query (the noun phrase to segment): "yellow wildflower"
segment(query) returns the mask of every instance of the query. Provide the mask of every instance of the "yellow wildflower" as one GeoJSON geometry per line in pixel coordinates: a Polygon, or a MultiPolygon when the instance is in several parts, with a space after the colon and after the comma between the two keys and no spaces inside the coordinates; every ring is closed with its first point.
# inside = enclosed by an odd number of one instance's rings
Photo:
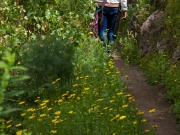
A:
{"type": "Polygon", "coordinates": [[[48,103],[50,101],[48,100],[44,100],[43,103],[48,103]]]}
{"type": "Polygon", "coordinates": [[[107,72],[107,74],[111,74],[111,72],[107,72]]]}
{"type": "Polygon", "coordinates": [[[75,97],[75,94],[71,94],[68,98],[72,98],[75,97]]]}
{"type": "Polygon", "coordinates": [[[96,101],[100,102],[104,99],[100,98],[102,99],[97,99],[96,101]]]}
{"type": "Polygon", "coordinates": [[[72,114],[73,112],[74,111],[69,111],[69,114],[72,114]]]}
{"type": "Polygon", "coordinates": [[[17,124],[16,123],[16,127],[18,127],[22,125],[21,123],[17,124]]]}
{"type": "Polygon", "coordinates": [[[92,32],[87,33],[90,35],[91,35],[94,33],[92,32]]]}
{"type": "Polygon", "coordinates": [[[123,105],[122,108],[124,108],[128,107],[128,105],[123,105]]]}
{"type": "Polygon", "coordinates": [[[53,109],[51,108],[46,109],[49,111],[53,109]]]}
{"type": "Polygon", "coordinates": [[[127,97],[131,97],[133,95],[129,94],[124,95],[127,97]]]}
{"type": "Polygon", "coordinates": [[[55,81],[51,83],[53,84],[57,83],[55,82],[55,81]]]}
{"type": "Polygon", "coordinates": [[[35,116],[34,117],[33,115],[29,117],[29,119],[33,119],[35,116]]]}
{"type": "Polygon", "coordinates": [[[56,82],[60,80],[62,78],[58,78],[57,80],[56,78],[56,82]]]}
{"type": "Polygon", "coordinates": [[[87,112],[91,113],[92,110],[93,112],[93,108],[91,108],[87,110],[89,111],[87,112]]]}
{"type": "Polygon", "coordinates": [[[149,130],[145,130],[145,132],[149,132],[149,130]]]}
{"type": "Polygon", "coordinates": [[[118,95],[118,96],[123,94],[123,92],[120,92],[116,94],[118,95]]]}
{"type": "Polygon", "coordinates": [[[151,126],[154,128],[155,128],[159,127],[156,125],[151,126]]]}
{"type": "Polygon", "coordinates": [[[45,114],[40,114],[40,117],[45,117],[47,115],[45,114]]]}
{"type": "Polygon", "coordinates": [[[140,121],[145,122],[146,122],[146,119],[143,119],[140,121]]]}
{"type": "Polygon", "coordinates": [[[120,114],[118,114],[114,117],[117,118],[121,117],[120,116],[120,114]]]}
{"type": "Polygon", "coordinates": [[[10,120],[5,123],[9,123],[13,121],[11,120],[10,120]]]}
{"type": "Polygon", "coordinates": [[[27,132],[27,129],[24,129],[23,132],[27,132]]]}
{"type": "Polygon", "coordinates": [[[58,116],[54,117],[57,119],[60,117],[58,116]]]}
{"type": "Polygon", "coordinates": [[[38,100],[34,100],[34,102],[38,102],[38,100]]]}
{"type": "Polygon", "coordinates": [[[57,101],[60,103],[64,101],[61,99],[57,101]]]}
{"type": "Polygon", "coordinates": [[[72,35],[71,37],[67,38],[69,39],[73,39],[72,35]]]}
{"type": "Polygon", "coordinates": [[[90,88],[84,88],[84,90],[88,91],[90,88]]]}
{"type": "Polygon", "coordinates": [[[78,84],[74,84],[73,87],[79,86],[78,85],[78,84]]]}
{"type": "Polygon", "coordinates": [[[122,120],[126,118],[126,116],[122,116],[118,119],[121,120],[122,120]]]}
{"type": "Polygon", "coordinates": [[[113,100],[108,101],[111,103],[115,101],[113,100]]]}
{"type": "Polygon", "coordinates": [[[138,110],[137,114],[141,115],[145,113],[144,112],[139,110],[138,110]]]}
{"type": "Polygon", "coordinates": [[[50,122],[55,123],[56,123],[57,119],[54,119],[50,122]]]}
{"type": "Polygon", "coordinates": [[[22,117],[26,115],[27,114],[23,113],[21,115],[22,117]]]}
{"type": "Polygon", "coordinates": [[[30,108],[26,111],[30,112],[34,112],[36,110],[34,108],[30,108]]]}
{"type": "Polygon", "coordinates": [[[62,97],[64,97],[68,95],[69,94],[63,94],[62,97]]]}
{"type": "Polygon", "coordinates": [[[57,133],[57,130],[52,130],[49,132],[53,134],[57,133]]]}
{"type": "Polygon", "coordinates": [[[23,102],[19,102],[19,105],[21,105],[25,103],[25,101],[21,101],[23,102]]]}
{"type": "Polygon", "coordinates": [[[7,128],[9,128],[13,125],[8,125],[7,128]]]}
{"type": "Polygon", "coordinates": [[[17,132],[16,131],[16,135],[22,135],[22,130],[21,130],[17,132]]]}
{"type": "Polygon", "coordinates": [[[129,97],[128,100],[132,100],[132,101],[136,99],[132,96],[133,97],[129,97]]]}
{"type": "Polygon", "coordinates": [[[55,115],[59,115],[61,112],[60,111],[56,111],[55,114],[55,115]]]}
{"type": "Polygon", "coordinates": [[[153,113],[157,110],[153,109],[149,111],[149,113],[153,113]]]}
{"type": "Polygon", "coordinates": [[[56,124],[60,122],[56,119],[55,119],[51,121],[53,122],[52,123],[56,124]]]}

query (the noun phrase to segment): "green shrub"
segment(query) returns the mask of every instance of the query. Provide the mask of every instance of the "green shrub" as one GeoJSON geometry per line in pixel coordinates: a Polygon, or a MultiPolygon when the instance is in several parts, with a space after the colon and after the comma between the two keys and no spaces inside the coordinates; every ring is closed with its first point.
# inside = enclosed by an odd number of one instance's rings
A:
{"type": "Polygon", "coordinates": [[[163,51],[160,47],[158,43],[157,45],[158,51],[156,52],[152,52],[148,54],[141,60],[141,65],[140,65],[141,67],[145,72],[147,74],[148,80],[149,83],[157,85],[158,84],[162,84],[162,80],[164,80],[164,77],[169,68],[171,63],[169,58],[168,54],[163,51]]]}
{"type": "Polygon", "coordinates": [[[128,33],[127,37],[121,38],[120,39],[121,50],[120,53],[123,59],[125,59],[126,62],[136,65],[138,64],[141,58],[141,54],[142,55],[138,45],[137,42],[137,41],[135,37],[132,33],[132,31],[128,33]]]}
{"type": "MultiPolygon", "coordinates": [[[[180,101],[179,100],[177,101],[172,105],[173,113],[174,113],[176,118],[177,118],[178,123],[180,124],[180,101]]],[[[178,94],[179,94],[179,93],[178,92],[178,94]]]]}
{"type": "Polygon", "coordinates": [[[26,97],[35,97],[43,91],[41,90],[45,88],[50,92],[47,92],[47,94],[55,92],[54,91],[53,82],[54,84],[57,79],[60,81],[58,81],[59,87],[63,87],[67,83],[73,78],[73,67],[74,47],[74,41],[70,39],[61,39],[63,38],[58,39],[58,37],[51,37],[44,40],[40,39],[31,42],[27,49],[27,51],[24,55],[24,61],[21,63],[29,69],[27,73],[27,74],[31,76],[31,79],[27,82],[26,91],[26,97]]]}
{"type": "Polygon", "coordinates": [[[168,3],[165,9],[165,13],[167,14],[167,18],[164,25],[165,29],[164,30],[164,35],[165,39],[168,39],[169,43],[169,47],[173,48],[172,49],[172,50],[178,46],[179,46],[180,42],[180,18],[179,16],[180,12],[179,8],[180,10],[180,1],[176,0],[168,0],[168,3]],[[174,14],[175,13],[177,14],[174,14]]]}
{"type": "MultiPolygon", "coordinates": [[[[6,102],[10,100],[12,104],[11,98],[15,96],[17,97],[23,93],[23,91],[12,88],[12,84],[18,84],[16,83],[21,82],[24,80],[29,78],[29,77],[25,75],[22,75],[18,74],[14,75],[11,73],[15,72],[19,73],[19,71],[27,70],[26,68],[19,66],[14,66],[15,60],[15,54],[11,54],[11,53],[7,51],[5,54],[4,58],[3,56],[3,61],[0,61],[0,126],[1,124],[0,129],[1,133],[0,134],[3,135],[6,133],[1,131],[4,131],[2,130],[7,128],[7,125],[3,124],[5,123],[7,124],[5,120],[2,119],[7,118],[10,116],[10,112],[11,113],[18,110],[17,108],[8,107],[6,102]],[[8,86],[10,85],[11,87],[8,86]]],[[[17,103],[17,100],[13,100],[13,102],[16,101],[17,103]]]]}

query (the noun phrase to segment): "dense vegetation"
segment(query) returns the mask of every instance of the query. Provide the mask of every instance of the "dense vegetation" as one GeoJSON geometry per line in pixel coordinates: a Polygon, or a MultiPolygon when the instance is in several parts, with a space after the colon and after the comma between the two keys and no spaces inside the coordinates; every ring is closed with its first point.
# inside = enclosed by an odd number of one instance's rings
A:
{"type": "MultiPolygon", "coordinates": [[[[180,17],[179,16],[180,1],[174,0],[166,0],[161,3],[160,9],[166,14],[166,18],[164,22],[162,22],[163,30],[160,34],[162,35],[162,40],[166,42],[165,46],[161,46],[160,42],[157,42],[155,47],[152,46],[152,48],[157,48],[156,50],[152,51],[149,50],[144,56],[141,49],[138,44],[137,38],[137,34],[131,31],[127,33],[126,37],[120,39],[121,46],[121,50],[120,54],[127,62],[132,64],[139,65],[147,75],[149,83],[153,85],[161,85],[166,87],[167,93],[163,95],[167,100],[168,102],[172,103],[171,108],[168,108],[170,112],[174,113],[178,121],[180,120],[180,98],[179,100],[180,93],[179,88],[180,90],[180,82],[179,84],[180,76],[180,72],[179,68],[180,64],[179,62],[180,54],[179,46],[180,41],[179,36],[180,33],[179,28],[180,17]],[[161,7],[165,7],[162,10],[161,7]],[[176,12],[178,14],[173,14],[176,12]]],[[[137,18],[143,22],[147,19],[147,17],[158,9],[155,4],[159,2],[158,0],[154,0],[154,4],[152,4],[152,1],[145,0],[137,3],[137,8],[130,8],[130,16],[138,12],[137,18]],[[151,2],[150,8],[147,8],[150,2],[151,2]]],[[[130,18],[124,23],[127,23],[132,18],[130,18]]]]}
{"type": "MultiPolygon", "coordinates": [[[[144,112],[135,107],[133,104],[134,97],[125,92],[125,87],[120,78],[122,75],[114,66],[113,59],[106,53],[102,47],[102,42],[93,38],[87,24],[91,22],[95,8],[89,1],[77,0],[66,1],[54,0],[28,0],[24,1],[18,0],[1,0],[0,5],[0,57],[0,80],[1,84],[0,91],[0,103],[1,127],[0,125],[1,134],[18,134],[16,135],[27,134],[76,134],[135,134],[142,135],[146,134],[153,135],[153,129],[147,129],[148,122],[141,117],[144,112]]],[[[167,88],[167,98],[176,103],[173,107],[175,114],[179,115],[179,107],[178,90],[179,86],[178,81],[180,76],[178,71],[177,65],[170,63],[168,57],[171,53],[163,52],[160,48],[158,52],[150,54],[144,58],[139,51],[135,36],[131,32],[127,32],[126,24],[128,19],[122,23],[123,27],[121,35],[122,38],[117,38],[117,42],[121,41],[122,47],[121,55],[125,58],[127,62],[134,62],[140,64],[149,77],[149,82],[158,82],[154,84],[166,84],[167,88]],[[153,59],[155,55],[157,62],[153,59]]],[[[136,9],[129,5],[129,17],[134,12],[141,10],[149,1],[143,1],[137,1],[136,9]]],[[[167,8],[171,8],[179,5],[169,1],[167,8]]],[[[178,13],[177,16],[168,20],[173,22],[172,27],[176,26],[175,23],[180,21],[173,21],[174,18],[178,20],[178,13]]],[[[167,12],[170,17],[174,13],[167,12]]],[[[155,111],[152,107],[151,114],[155,111]]]]}
{"type": "Polygon", "coordinates": [[[137,134],[141,135],[146,134],[154,134],[152,130],[147,128],[148,121],[140,117],[145,113],[133,105],[134,96],[124,92],[125,88],[120,78],[121,74],[114,66],[113,59],[105,52],[101,41],[94,39],[89,31],[88,24],[92,21],[93,13],[96,7],[89,2],[71,0],[73,1],[64,1],[32,0],[24,1],[18,0],[14,1],[10,0],[8,1],[1,1],[1,13],[0,40],[1,46],[0,50],[1,60],[1,103],[1,134],[15,134],[19,135],[24,134],[78,134],[137,134]]]}

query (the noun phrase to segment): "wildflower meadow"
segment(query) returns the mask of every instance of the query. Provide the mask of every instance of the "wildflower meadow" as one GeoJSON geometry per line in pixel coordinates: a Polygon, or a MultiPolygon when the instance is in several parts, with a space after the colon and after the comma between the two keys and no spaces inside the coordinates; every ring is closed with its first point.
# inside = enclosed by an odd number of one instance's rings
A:
{"type": "MultiPolygon", "coordinates": [[[[135,100],[134,96],[126,92],[126,86],[121,79],[124,75],[115,67],[113,58],[109,56],[104,48],[102,47],[103,43],[99,39],[93,38],[88,26],[92,21],[94,10],[97,7],[88,1],[76,0],[66,1],[54,0],[50,1],[46,0],[29,0],[25,1],[19,0],[8,0],[4,1],[0,1],[0,45],[0,83],[0,135],[49,135],[53,134],[62,135],[139,135],[155,135],[154,130],[158,125],[148,129],[148,120],[143,118],[144,112],[134,105],[135,100]],[[80,9],[78,5],[82,5],[80,9]]],[[[155,67],[151,55],[146,59],[142,59],[141,52],[138,52],[137,42],[132,32],[127,32],[125,24],[122,31],[123,37],[117,36],[116,42],[122,42],[121,56],[128,62],[133,62],[138,65],[141,60],[141,65],[146,68],[145,64],[147,60],[152,60],[151,65],[154,72],[148,72],[150,77],[149,82],[154,78],[153,82],[159,82],[157,72],[167,69],[163,64],[167,65],[168,69],[165,75],[160,75],[160,79],[165,78],[162,82],[167,84],[168,92],[168,98],[174,99],[178,99],[174,93],[179,88],[177,84],[179,77],[177,65],[170,65],[163,59],[167,57],[160,50],[157,55],[157,60],[162,62],[155,67]],[[135,55],[137,60],[132,61],[135,55]],[[171,88],[174,88],[172,93],[171,88]]],[[[148,112],[153,114],[157,108],[153,108],[148,112]]],[[[140,1],[139,8],[143,5],[145,1],[140,1]]],[[[178,112],[178,103],[173,111],[178,112]]],[[[129,12],[136,11],[130,6],[129,12]]],[[[121,25],[127,21],[126,19],[121,25]]]]}

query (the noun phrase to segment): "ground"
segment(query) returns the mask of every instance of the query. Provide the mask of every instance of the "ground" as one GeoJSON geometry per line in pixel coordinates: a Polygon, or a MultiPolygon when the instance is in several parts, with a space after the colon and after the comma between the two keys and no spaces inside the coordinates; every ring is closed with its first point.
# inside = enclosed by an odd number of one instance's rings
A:
{"type": "Polygon", "coordinates": [[[123,76],[128,75],[128,79],[127,80],[124,76],[123,80],[127,87],[126,92],[133,95],[135,98],[135,106],[140,109],[140,110],[145,112],[143,117],[149,121],[149,127],[151,127],[157,124],[157,128],[155,128],[155,131],[156,135],[180,135],[180,130],[178,130],[177,126],[178,126],[177,122],[173,114],[169,112],[169,109],[171,105],[164,97],[165,89],[163,86],[152,86],[145,81],[147,80],[146,76],[141,70],[139,67],[125,64],[123,60],[119,55],[115,54],[113,54],[115,65],[119,70],[121,72],[123,72],[123,76]],[[152,109],[156,109],[155,113],[149,113],[149,109],[150,111],[152,109]]]}

